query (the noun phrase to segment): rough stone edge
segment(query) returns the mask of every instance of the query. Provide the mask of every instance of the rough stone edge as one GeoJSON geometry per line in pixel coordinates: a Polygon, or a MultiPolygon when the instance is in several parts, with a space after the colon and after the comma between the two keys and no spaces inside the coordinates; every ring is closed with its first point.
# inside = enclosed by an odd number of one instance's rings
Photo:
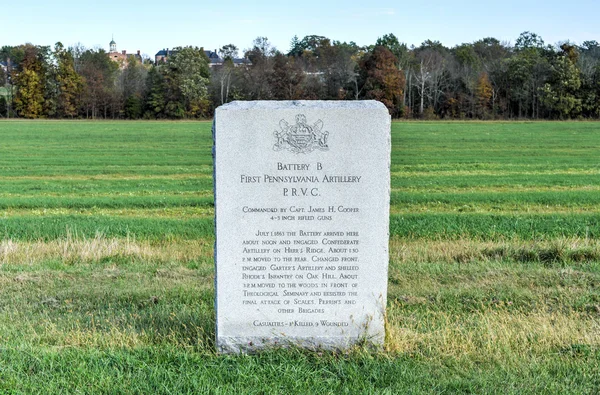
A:
{"type": "Polygon", "coordinates": [[[301,348],[313,351],[323,350],[332,351],[345,351],[354,346],[358,346],[365,347],[377,350],[382,350],[384,345],[385,333],[378,336],[374,336],[367,338],[363,336],[353,337],[335,336],[337,337],[324,336],[314,337],[310,339],[303,337],[274,336],[270,338],[255,336],[247,336],[235,337],[231,336],[221,337],[217,339],[217,352],[224,354],[242,354],[255,353],[264,350],[279,348],[301,348]]]}
{"type": "Polygon", "coordinates": [[[218,322],[219,318],[218,311],[218,300],[217,285],[218,281],[217,246],[217,192],[216,185],[217,187],[216,173],[216,124],[218,109],[217,107],[214,114],[211,132],[212,132],[213,144],[212,150],[213,168],[213,196],[214,220],[213,222],[215,238],[213,248],[214,273],[214,290],[215,296],[214,300],[215,320],[215,338],[217,342],[219,338],[218,333],[218,322]]]}
{"type": "Polygon", "coordinates": [[[230,110],[268,110],[291,109],[303,108],[312,109],[354,109],[379,109],[388,111],[384,104],[375,100],[348,101],[342,100],[331,101],[315,100],[294,100],[292,101],[234,101],[220,106],[217,108],[223,111],[230,110]]]}
{"type": "MultiPolygon", "coordinates": [[[[388,110],[387,127],[387,144],[388,148],[387,157],[387,168],[388,172],[387,183],[387,217],[386,221],[387,229],[387,233],[386,258],[385,277],[386,281],[385,290],[385,298],[382,298],[382,308],[383,330],[384,338],[387,337],[388,331],[387,308],[389,277],[390,255],[390,249],[389,245],[390,235],[390,223],[391,201],[391,165],[392,143],[392,133],[391,129],[392,125],[392,118],[388,110]]],[[[383,107],[387,109],[383,103],[381,103],[383,107]]]]}

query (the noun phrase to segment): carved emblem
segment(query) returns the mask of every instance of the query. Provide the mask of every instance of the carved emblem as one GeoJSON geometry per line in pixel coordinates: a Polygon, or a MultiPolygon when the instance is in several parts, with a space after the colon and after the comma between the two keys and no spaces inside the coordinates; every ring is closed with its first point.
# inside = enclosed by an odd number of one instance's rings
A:
{"type": "Polygon", "coordinates": [[[273,132],[277,141],[273,148],[276,152],[285,149],[295,153],[309,153],[316,149],[324,151],[330,150],[327,144],[329,131],[322,131],[323,127],[323,120],[318,120],[312,125],[308,125],[305,114],[299,114],[295,116],[296,125],[291,125],[283,119],[278,124],[282,130],[273,132]]]}

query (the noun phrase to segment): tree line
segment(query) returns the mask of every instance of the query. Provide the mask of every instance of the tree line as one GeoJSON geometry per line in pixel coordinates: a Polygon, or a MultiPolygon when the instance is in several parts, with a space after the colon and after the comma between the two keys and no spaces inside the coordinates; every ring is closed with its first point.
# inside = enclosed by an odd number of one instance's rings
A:
{"type": "Polygon", "coordinates": [[[288,53],[277,51],[264,36],[254,39],[252,47],[242,52],[244,62],[234,62],[241,52],[231,43],[218,50],[222,61],[212,67],[203,49],[190,46],[176,48],[165,62],[155,63],[148,58],[141,62],[132,57],[123,66],[111,60],[103,49],[90,49],[79,46],[66,48],[59,42],[53,48],[29,44],[1,47],[0,55],[0,117],[49,118],[158,119],[210,118],[216,106],[235,100],[347,100],[374,99],[384,103],[393,117],[433,119],[571,119],[600,117],[600,43],[586,40],[581,46],[568,42],[549,46],[536,33],[524,32],[511,44],[488,38],[449,48],[436,41],[427,40],[417,47],[404,44],[393,34],[386,34],[373,45],[364,47],[319,36],[293,37],[288,53]]]}

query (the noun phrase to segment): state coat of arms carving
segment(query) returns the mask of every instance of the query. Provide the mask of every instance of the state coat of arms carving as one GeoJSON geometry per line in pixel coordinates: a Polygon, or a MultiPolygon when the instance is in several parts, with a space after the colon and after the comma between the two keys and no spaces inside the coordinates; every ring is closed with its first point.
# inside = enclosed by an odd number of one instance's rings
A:
{"type": "Polygon", "coordinates": [[[295,153],[309,153],[315,150],[327,151],[329,148],[327,142],[329,135],[329,131],[323,131],[323,121],[319,119],[313,125],[308,125],[305,114],[298,114],[295,118],[296,123],[292,126],[286,121],[282,119],[279,123],[281,130],[273,132],[276,139],[273,149],[277,151],[286,149],[295,153]]]}

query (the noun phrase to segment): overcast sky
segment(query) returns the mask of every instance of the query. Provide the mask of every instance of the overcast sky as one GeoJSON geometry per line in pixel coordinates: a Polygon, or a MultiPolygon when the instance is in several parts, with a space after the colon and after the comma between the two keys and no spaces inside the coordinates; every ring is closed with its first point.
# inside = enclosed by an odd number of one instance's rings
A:
{"type": "Polygon", "coordinates": [[[450,47],[461,43],[472,42],[485,37],[492,37],[513,43],[522,31],[537,32],[549,45],[568,40],[578,43],[588,40],[600,40],[600,0],[549,0],[543,1],[509,0],[488,2],[484,0],[374,1],[309,0],[290,2],[283,0],[256,1],[252,2],[231,0],[209,1],[165,0],[107,0],[100,2],[65,0],[50,1],[44,0],[4,1],[0,8],[1,21],[0,45],[15,45],[29,42],[40,45],[52,45],[59,40],[66,46],[80,43],[87,47],[101,47],[107,49],[113,33],[119,50],[137,51],[153,56],[159,49],[187,45],[194,45],[214,50],[231,42],[242,50],[250,47],[254,38],[264,36],[281,51],[287,52],[292,36],[321,35],[338,41],[353,41],[360,45],[373,44],[377,38],[387,33],[394,33],[402,42],[417,46],[426,39],[437,40],[450,47]]]}

